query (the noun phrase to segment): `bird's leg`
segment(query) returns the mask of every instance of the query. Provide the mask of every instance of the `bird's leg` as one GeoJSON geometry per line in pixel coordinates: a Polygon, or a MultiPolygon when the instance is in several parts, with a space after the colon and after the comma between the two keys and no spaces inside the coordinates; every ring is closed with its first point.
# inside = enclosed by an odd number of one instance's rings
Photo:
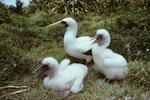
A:
{"type": "Polygon", "coordinates": [[[105,76],[105,79],[104,79],[106,83],[112,83],[114,81],[109,79],[108,80],[105,76]]]}
{"type": "Polygon", "coordinates": [[[94,64],[92,67],[93,69],[99,72],[99,71],[98,67],[94,64]]]}
{"type": "Polygon", "coordinates": [[[63,97],[67,97],[71,91],[69,90],[63,90],[65,91],[60,91],[60,93],[63,97]]]}

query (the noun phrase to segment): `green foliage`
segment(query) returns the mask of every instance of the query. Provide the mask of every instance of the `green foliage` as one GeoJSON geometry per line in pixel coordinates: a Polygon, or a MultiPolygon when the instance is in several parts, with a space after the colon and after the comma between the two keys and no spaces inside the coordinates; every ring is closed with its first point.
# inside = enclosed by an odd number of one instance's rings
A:
{"type": "Polygon", "coordinates": [[[134,61],[136,62],[129,63],[129,75],[127,79],[129,82],[130,83],[136,85],[138,87],[142,86],[149,87],[150,87],[150,78],[149,77],[150,71],[149,67],[150,63],[148,60],[148,62],[134,61]]]}
{"type": "Polygon", "coordinates": [[[0,42],[0,48],[1,46],[0,50],[1,52],[0,59],[1,63],[0,64],[1,68],[0,75],[0,83],[1,85],[8,84],[10,80],[11,82],[12,80],[21,78],[22,75],[24,75],[24,73],[28,72],[32,69],[30,69],[33,64],[33,61],[30,60],[25,58],[21,53],[21,51],[17,48],[16,48],[12,45],[10,41],[4,40],[0,42]],[[13,74],[13,78],[12,76],[13,74]]]}
{"type": "Polygon", "coordinates": [[[36,2],[32,2],[30,8],[32,12],[41,11],[49,12],[50,14],[55,13],[69,14],[78,15],[83,15],[87,13],[100,14],[106,13],[109,14],[111,12],[118,11],[118,9],[124,9],[126,10],[130,8],[131,7],[137,9],[140,7],[141,8],[143,8],[148,9],[149,1],[147,0],[136,0],[132,1],[128,0],[93,0],[89,1],[85,0],[73,0],[75,1],[69,0],[52,0],[54,1],[48,0],[33,0],[36,2]]]}
{"type": "Polygon", "coordinates": [[[115,43],[111,46],[116,48],[112,48],[115,50],[120,52],[121,51],[125,51],[123,52],[122,52],[129,60],[132,59],[142,59],[142,58],[149,61],[150,59],[149,60],[150,55],[149,51],[150,45],[150,30],[149,32],[150,26],[150,15],[148,11],[146,9],[143,13],[143,11],[138,11],[134,12],[132,11],[121,15],[116,19],[115,23],[111,23],[107,26],[111,26],[109,30],[113,32],[113,38],[112,42],[115,43]],[[126,48],[126,50],[123,49],[126,48]],[[119,43],[117,42],[120,41],[119,43]],[[123,44],[125,45],[122,45],[123,44]],[[117,48],[118,47],[120,48],[117,48]]]}
{"type": "Polygon", "coordinates": [[[10,20],[10,19],[9,16],[10,18],[10,13],[8,8],[7,7],[6,8],[4,4],[0,2],[0,24],[7,22],[11,21],[10,20]]]}
{"type": "Polygon", "coordinates": [[[16,7],[12,5],[8,7],[10,8],[9,9],[11,13],[15,13],[20,15],[23,14],[23,2],[19,1],[21,0],[16,0],[16,7]]]}
{"type": "MultiPolygon", "coordinates": [[[[17,77],[16,79],[20,78],[24,73],[30,73],[33,71],[33,67],[31,67],[37,63],[37,60],[35,64],[35,60],[33,60],[32,55],[28,56],[25,54],[23,54],[27,51],[28,53],[31,49],[31,53],[33,49],[38,47],[38,46],[43,44],[41,43],[47,42],[51,45],[52,45],[51,42],[53,41],[57,41],[58,44],[61,40],[63,34],[62,34],[59,29],[50,30],[41,26],[48,25],[49,22],[47,20],[49,19],[49,15],[44,13],[36,13],[38,14],[30,15],[32,16],[28,18],[16,14],[10,15],[10,22],[0,24],[0,37],[2,41],[0,43],[0,51],[3,51],[1,52],[0,61],[1,61],[0,65],[2,70],[0,72],[0,83],[4,85],[4,84],[8,84],[9,81],[13,80],[12,75],[15,77],[17,77]],[[6,80],[5,82],[3,81],[6,80]]],[[[43,51],[39,51],[42,55],[40,60],[46,56],[45,54],[43,57],[43,51]]],[[[52,51],[47,48],[48,53],[46,54],[52,53],[52,51]]],[[[54,48],[55,44],[52,44],[54,45],[49,48],[54,48]]],[[[62,47],[62,43],[58,46],[62,47]]],[[[45,48],[41,50],[45,50],[46,48],[45,48]]],[[[57,50],[56,48],[55,53],[57,50]]],[[[59,57],[57,58],[62,58],[60,57],[59,57]]],[[[39,56],[38,54],[37,57],[39,56]]]]}
{"type": "Polygon", "coordinates": [[[21,0],[16,0],[16,13],[18,14],[22,14],[22,12],[23,2],[19,1],[21,0]]]}
{"type": "Polygon", "coordinates": [[[31,14],[29,19],[28,20],[29,24],[33,25],[33,26],[37,25],[38,26],[42,26],[40,27],[45,26],[51,23],[51,16],[48,14],[44,12],[37,12],[39,13],[31,14]]]}
{"type": "Polygon", "coordinates": [[[12,14],[10,17],[10,21],[11,20],[9,23],[13,26],[18,28],[25,27],[26,27],[28,23],[26,23],[26,19],[28,19],[24,17],[16,14],[12,14]]]}

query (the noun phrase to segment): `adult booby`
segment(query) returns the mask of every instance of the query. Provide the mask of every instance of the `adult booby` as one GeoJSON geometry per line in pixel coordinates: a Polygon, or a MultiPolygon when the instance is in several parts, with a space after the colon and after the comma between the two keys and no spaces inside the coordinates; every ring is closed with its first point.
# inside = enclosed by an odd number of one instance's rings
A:
{"type": "Polygon", "coordinates": [[[95,70],[104,74],[108,80],[121,80],[125,79],[128,73],[127,61],[126,60],[123,56],[114,52],[110,49],[106,48],[110,45],[111,40],[110,35],[108,31],[104,29],[99,29],[98,31],[97,29],[96,35],[92,38],[97,39],[94,42],[92,50],[93,58],[95,65],[93,67],[95,70]]]}
{"type": "Polygon", "coordinates": [[[82,59],[83,59],[84,63],[85,64],[86,64],[92,60],[92,55],[91,51],[92,47],[92,42],[90,37],[88,36],[84,36],[76,38],[78,28],[77,23],[73,18],[65,18],[61,20],[52,24],[51,24],[46,27],[57,26],[61,26],[66,27],[66,31],[65,33],[63,43],[64,41],[64,48],[67,54],[75,58],[82,59]]]}
{"type": "Polygon", "coordinates": [[[38,72],[38,74],[42,74],[42,73],[47,75],[47,77],[43,79],[43,84],[45,88],[50,89],[57,91],[59,91],[64,97],[68,96],[70,92],[75,93],[77,93],[81,91],[83,87],[83,81],[87,74],[88,70],[87,66],[82,64],[76,63],[70,64],[70,60],[68,59],[66,59],[62,60],[60,64],[58,62],[55,58],[51,57],[47,57],[43,59],[42,64],[41,66],[34,71],[35,72],[33,73],[38,72]]]}

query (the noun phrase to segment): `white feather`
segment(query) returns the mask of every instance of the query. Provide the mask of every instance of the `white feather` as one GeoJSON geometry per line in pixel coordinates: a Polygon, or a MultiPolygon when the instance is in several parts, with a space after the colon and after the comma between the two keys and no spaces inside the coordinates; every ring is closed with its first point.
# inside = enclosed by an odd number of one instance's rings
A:
{"type": "Polygon", "coordinates": [[[69,59],[65,59],[61,61],[60,66],[60,70],[65,70],[63,69],[67,68],[70,63],[70,60],[69,59]]]}
{"type": "Polygon", "coordinates": [[[86,36],[82,37],[76,38],[76,43],[77,47],[76,45],[76,50],[81,53],[84,53],[88,51],[89,50],[91,50],[93,45],[91,45],[93,41],[91,39],[93,38],[86,36]]]}

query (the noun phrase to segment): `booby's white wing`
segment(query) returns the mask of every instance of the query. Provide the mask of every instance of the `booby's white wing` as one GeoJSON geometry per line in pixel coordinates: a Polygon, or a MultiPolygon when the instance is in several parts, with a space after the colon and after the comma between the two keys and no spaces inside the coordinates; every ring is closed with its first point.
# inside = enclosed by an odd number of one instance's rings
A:
{"type": "Polygon", "coordinates": [[[127,66],[127,62],[123,56],[116,53],[109,49],[106,49],[106,52],[105,50],[103,54],[104,56],[104,60],[103,58],[104,62],[104,66],[108,67],[109,68],[120,68],[126,66],[127,66]]]}
{"type": "Polygon", "coordinates": [[[65,59],[61,61],[60,65],[60,69],[61,71],[68,67],[69,63],[70,65],[70,60],[69,59],[65,59]]]}
{"type": "Polygon", "coordinates": [[[75,49],[79,52],[82,53],[84,53],[92,49],[92,45],[93,41],[90,39],[93,39],[87,36],[82,36],[84,37],[80,37],[76,39],[77,44],[76,42],[77,45],[75,49]]]}

